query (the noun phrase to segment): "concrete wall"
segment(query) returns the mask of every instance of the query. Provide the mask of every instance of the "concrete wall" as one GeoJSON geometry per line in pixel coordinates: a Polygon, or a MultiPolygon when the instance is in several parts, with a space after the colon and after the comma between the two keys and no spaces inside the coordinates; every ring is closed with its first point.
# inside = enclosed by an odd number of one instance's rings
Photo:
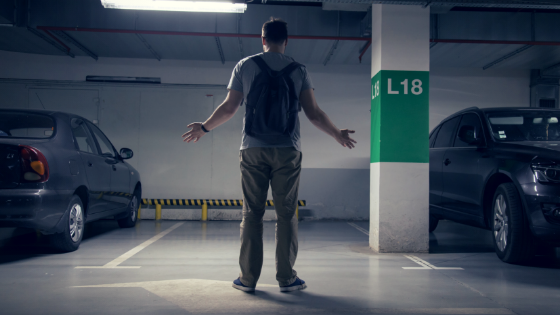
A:
{"type": "Polygon", "coordinates": [[[462,109],[475,106],[480,108],[495,107],[530,107],[530,70],[494,69],[487,70],[468,68],[431,68],[430,73],[430,130],[437,126],[444,118],[462,109]]]}
{"type": "MultiPolygon", "coordinates": [[[[206,137],[207,143],[183,145],[178,137],[177,148],[184,153],[180,160],[166,159],[165,164],[171,169],[179,167],[191,157],[199,160],[208,157],[203,169],[187,171],[204,177],[206,189],[201,191],[196,188],[197,182],[176,177],[163,176],[154,170],[153,158],[159,154],[158,135],[179,135],[189,122],[204,120],[207,114],[221,102],[223,87],[197,87],[184,85],[227,85],[234,63],[194,61],[102,58],[96,61],[88,57],[75,58],[14,53],[0,51],[0,78],[7,79],[0,83],[0,107],[27,107],[30,103],[30,91],[39,87],[74,89],[96,89],[99,93],[99,124],[117,147],[127,146],[138,152],[143,152],[143,157],[137,155],[130,161],[144,176],[143,181],[155,181],[145,193],[146,198],[210,198],[240,198],[237,155],[240,139],[242,108],[230,122],[213,132],[213,138],[206,137]],[[86,75],[102,75],[160,77],[163,84],[177,84],[159,87],[102,85],[84,83],[86,75]],[[157,112],[167,112],[174,120],[167,123],[165,117],[156,118],[159,122],[148,120],[157,112]],[[189,93],[194,90],[199,94],[216,94],[212,99],[191,97],[189,93]],[[39,83],[19,80],[48,80],[39,83]],[[159,189],[162,184],[175,189],[159,189]]],[[[356,129],[357,148],[349,150],[339,146],[335,141],[312,126],[302,113],[301,120],[302,145],[304,158],[299,199],[305,199],[309,204],[300,211],[302,216],[317,219],[369,219],[370,97],[370,65],[348,66],[309,64],[308,68],[316,89],[315,93],[319,104],[339,128],[356,129]]],[[[529,106],[529,71],[455,69],[454,68],[431,69],[430,112],[430,129],[452,112],[471,106],[529,106]]],[[[200,215],[198,210],[180,211],[164,211],[164,218],[185,218],[198,219],[200,215]]],[[[210,219],[240,219],[240,212],[235,210],[209,211],[210,219]]],[[[143,218],[153,217],[153,210],[143,210],[143,218]]],[[[274,218],[272,212],[266,217],[274,218]]]]}

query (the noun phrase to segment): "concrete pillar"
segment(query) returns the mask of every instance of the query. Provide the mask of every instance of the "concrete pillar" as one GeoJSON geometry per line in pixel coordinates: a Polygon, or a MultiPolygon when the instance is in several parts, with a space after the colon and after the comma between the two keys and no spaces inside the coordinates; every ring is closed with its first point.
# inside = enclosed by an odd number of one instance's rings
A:
{"type": "Polygon", "coordinates": [[[421,6],[401,5],[381,5],[373,4],[372,9],[372,98],[371,102],[372,126],[371,142],[370,245],[374,251],[383,253],[400,252],[427,252],[429,240],[429,142],[429,42],[430,10],[421,6]]]}

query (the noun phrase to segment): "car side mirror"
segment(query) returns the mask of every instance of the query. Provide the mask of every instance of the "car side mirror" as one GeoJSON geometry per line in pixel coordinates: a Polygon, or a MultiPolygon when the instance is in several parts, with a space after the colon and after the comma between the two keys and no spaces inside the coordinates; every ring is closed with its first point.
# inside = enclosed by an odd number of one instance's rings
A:
{"type": "Polygon", "coordinates": [[[122,148],[119,153],[122,159],[124,160],[129,159],[133,157],[133,151],[130,149],[126,148],[122,148]]]}
{"type": "Polygon", "coordinates": [[[469,125],[463,125],[459,130],[458,134],[458,138],[462,141],[470,145],[477,145],[480,143],[480,139],[478,137],[475,126],[469,125]]]}

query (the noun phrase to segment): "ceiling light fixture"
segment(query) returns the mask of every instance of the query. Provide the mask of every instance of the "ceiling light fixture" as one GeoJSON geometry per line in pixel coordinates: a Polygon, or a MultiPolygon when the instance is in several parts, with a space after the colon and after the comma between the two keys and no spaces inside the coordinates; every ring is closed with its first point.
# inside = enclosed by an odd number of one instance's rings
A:
{"type": "Polygon", "coordinates": [[[208,12],[231,13],[244,13],[247,7],[246,3],[238,3],[214,1],[193,1],[171,0],[100,0],[104,8],[115,9],[146,10],[171,11],[194,12],[208,12]]]}

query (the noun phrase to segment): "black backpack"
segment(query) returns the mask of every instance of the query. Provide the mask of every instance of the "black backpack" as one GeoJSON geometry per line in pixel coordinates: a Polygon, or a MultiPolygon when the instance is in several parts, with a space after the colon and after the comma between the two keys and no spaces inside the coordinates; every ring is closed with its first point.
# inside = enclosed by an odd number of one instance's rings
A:
{"type": "Polygon", "coordinates": [[[273,71],[259,55],[251,58],[259,67],[261,71],[253,81],[248,95],[246,100],[245,133],[250,136],[264,140],[272,140],[282,137],[292,136],[295,131],[298,113],[300,110],[299,97],[296,92],[293,81],[289,75],[296,69],[304,66],[296,62],[293,62],[280,71],[273,71]]]}

